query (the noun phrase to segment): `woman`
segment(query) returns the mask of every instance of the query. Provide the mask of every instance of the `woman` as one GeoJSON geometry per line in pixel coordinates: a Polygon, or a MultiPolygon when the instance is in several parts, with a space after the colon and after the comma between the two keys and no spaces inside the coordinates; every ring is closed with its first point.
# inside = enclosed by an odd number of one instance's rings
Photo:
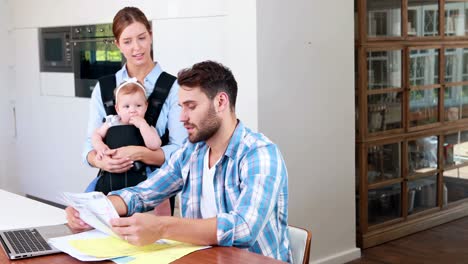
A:
{"type": "MultiPolygon", "coordinates": [[[[177,95],[178,87],[176,81],[172,86],[162,108],[156,124],[150,124],[156,127],[158,133],[162,136],[168,133],[168,143],[157,150],[151,150],[143,146],[128,146],[110,150],[100,159],[96,158],[96,153],[91,144],[91,137],[96,128],[101,127],[103,118],[107,115],[101,95],[101,89],[99,81],[91,95],[87,137],[83,157],[86,162],[92,166],[113,173],[122,173],[126,172],[139,162],[150,165],[161,166],[182,143],[187,136],[186,131],[179,120],[180,112],[177,95]]],[[[113,21],[113,32],[115,39],[115,43],[128,62],[115,75],[115,82],[119,84],[130,78],[136,78],[140,83],[144,84],[147,96],[151,95],[155,85],[162,72],[160,65],[153,61],[151,54],[152,40],[152,33],[150,24],[143,12],[136,7],[125,7],[116,14],[113,21]]],[[[167,213],[169,204],[166,200],[156,211],[167,213]]],[[[95,181],[86,189],[94,190],[95,181]]]]}

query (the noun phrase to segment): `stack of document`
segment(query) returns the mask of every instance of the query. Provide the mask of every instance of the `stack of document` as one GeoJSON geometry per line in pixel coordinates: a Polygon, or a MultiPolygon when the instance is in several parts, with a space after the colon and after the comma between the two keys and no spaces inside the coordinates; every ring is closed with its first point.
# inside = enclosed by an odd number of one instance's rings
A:
{"type": "Polygon", "coordinates": [[[76,193],[72,193],[64,192],[60,198],[66,205],[71,206],[77,210],[80,214],[80,218],[89,225],[102,232],[111,236],[118,237],[111,229],[110,220],[114,218],[120,218],[114,207],[108,198],[101,192],[76,193]]]}
{"type": "Polygon", "coordinates": [[[122,239],[111,230],[110,219],[119,217],[112,204],[103,193],[95,192],[78,194],[64,193],[62,199],[67,205],[72,206],[80,212],[80,218],[88,224],[97,229],[67,236],[49,239],[48,242],[58,249],[82,261],[96,261],[109,259],[117,263],[122,264],[169,263],[190,253],[200,249],[209,248],[206,246],[199,246],[168,240],[159,240],[152,244],[144,246],[135,246],[122,239]]]}

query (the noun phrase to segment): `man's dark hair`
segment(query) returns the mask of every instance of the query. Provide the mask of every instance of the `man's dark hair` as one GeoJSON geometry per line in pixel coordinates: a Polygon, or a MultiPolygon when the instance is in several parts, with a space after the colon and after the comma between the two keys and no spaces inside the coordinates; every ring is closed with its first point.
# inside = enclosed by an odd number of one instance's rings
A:
{"type": "Polygon", "coordinates": [[[200,87],[201,91],[206,94],[208,98],[212,99],[220,92],[224,92],[228,95],[231,108],[234,112],[237,94],[237,83],[230,69],[219,63],[212,61],[204,61],[193,65],[191,68],[182,69],[178,74],[177,80],[179,85],[191,88],[200,87]]]}

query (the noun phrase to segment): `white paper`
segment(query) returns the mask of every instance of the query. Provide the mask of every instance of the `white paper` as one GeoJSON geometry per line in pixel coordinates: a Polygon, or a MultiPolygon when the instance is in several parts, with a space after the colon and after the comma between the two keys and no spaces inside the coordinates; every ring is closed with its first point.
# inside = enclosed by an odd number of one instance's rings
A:
{"type": "Polygon", "coordinates": [[[80,218],[89,225],[100,231],[104,233],[116,237],[120,237],[111,230],[110,220],[114,218],[119,218],[119,216],[109,199],[101,192],[77,193],[72,193],[64,192],[62,198],[63,202],[69,206],[71,206],[77,210],[80,214],[80,218]]]}

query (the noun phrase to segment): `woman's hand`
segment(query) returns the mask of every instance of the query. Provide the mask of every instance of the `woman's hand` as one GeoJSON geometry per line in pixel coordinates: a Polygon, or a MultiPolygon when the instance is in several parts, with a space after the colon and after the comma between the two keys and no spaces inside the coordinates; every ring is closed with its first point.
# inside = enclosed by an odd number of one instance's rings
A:
{"type": "Polygon", "coordinates": [[[109,172],[114,173],[120,173],[128,171],[133,165],[133,160],[127,156],[121,155],[116,157],[117,149],[110,150],[104,151],[103,155],[101,159],[99,159],[97,153],[93,153],[94,157],[93,166],[109,172]]]}
{"type": "Polygon", "coordinates": [[[145,150],[147,150],[147,148],[146,147],[138,146],[125,146],[113,150],[116,152],[111,156],[115,159],[122,159],[127,158],[132,161],[138,161],[142,159],[142,157],[141,153],[145,150]]]}
{"type": "MultiPolygon", "coordinates": [[[[146,164],[151,165],[161,166],[165,161],[164,152],[160,149],[155,150],[151,150],[146,147],[140,146],[127,146],[115,149],[111,149],[105,153],[110,155],[110,157],[104,156],[102,160],[93,160],[93,162],[89,162],[95,167],[100,168],[104,170],[116,173],[124,172],[132,168],[124,165],[128,164],[133,164],[133,161],[140,161],[146,164]],[[119,161],[124,162],[123,166],[118,167],[119,161]],[[107,168],[112,168],[112,171],[105,169],[107,168]],[[125,161],[130,162],[125,164],[125,161]]],[[[89,153],[88,160],[96,159],[89,153]]],[[[95,151],[89,152],[94,154],[95,156],[95,151]]]]}

